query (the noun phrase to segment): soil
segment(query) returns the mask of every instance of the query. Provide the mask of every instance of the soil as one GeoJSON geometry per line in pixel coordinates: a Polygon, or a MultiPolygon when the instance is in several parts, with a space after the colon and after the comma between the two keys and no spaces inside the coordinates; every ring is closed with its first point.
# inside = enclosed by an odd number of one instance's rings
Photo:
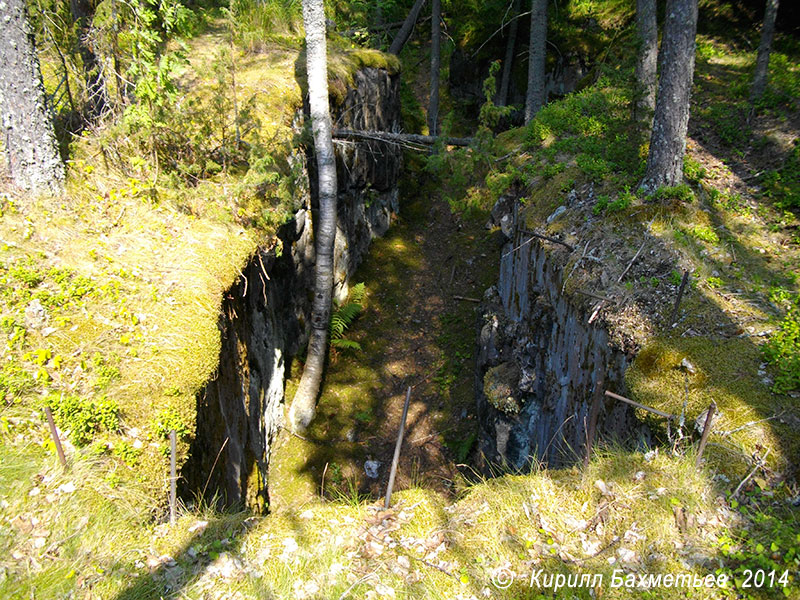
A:
{"type": "MultiPolygon", "coordinates": [[[[297,506],[317,494],[335,498],[380,498],[385,492],[407,390],[412,391],[395,489],[420,486],[451,494],[462,478],[458,469],[472,449],[477,433],[473,390],[477,300],[496,279],[500,245],[500,232],[486,230],[487,214],[478,214],[468,219],[454,216],[448,204],[439,198],[434,182],[409,170],[401,186],[401,214],[385,237],[374,241],[370,253],[352,281],[366,283],[367,297],[365,310],[344,336],[361,344],[361,351],[334,350],[327,373],[316,419],[302,439],[282,430],[274,451],[269,484],[271,507],[297,506]],[[365,461],[379,461],[378,478],[372,479],[365,473],[365,461]]],[[[293,394],[292,381],[287,387],[287,403],[293,394]]],[[[292,372],[294,380],[300,373],[299,365],[292,372]]]]}

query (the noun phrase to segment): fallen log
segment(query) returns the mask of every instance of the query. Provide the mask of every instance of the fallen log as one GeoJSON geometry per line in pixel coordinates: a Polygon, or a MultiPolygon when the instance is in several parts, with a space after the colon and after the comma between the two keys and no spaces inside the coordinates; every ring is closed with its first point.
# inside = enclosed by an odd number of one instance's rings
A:
{"type": "MultiPolygon", "coordinates": [[[[333,139],[372,140],[381,141],[399,144],[404,143],[410,143],[426,145],[434,145],[439,138],[435,136],[430,136],[417,134],[395,133],[378,131],[356,130],[340,129],[333,132],[333,139]]],[[[465,138],[446,137],[442,139],[446,145],[455,146],[470,146],[475,138],[465,138]]]]}

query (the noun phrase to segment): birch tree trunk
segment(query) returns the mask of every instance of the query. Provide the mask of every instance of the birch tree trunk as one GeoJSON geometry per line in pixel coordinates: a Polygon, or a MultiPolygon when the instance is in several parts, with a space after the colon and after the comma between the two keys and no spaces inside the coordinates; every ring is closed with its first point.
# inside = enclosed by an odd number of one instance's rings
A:
{"type": "Polygon", "coordinates": [[[432,0],[431,52],[430,96],[428,114],[428,120],[429,134],[435,137],[438,133],[439,94],[440,78],[440,64],[441,50],[440,52],[441,38],[440,24],[441,16],[441,0],[432,0]]]}
{"type": "Polygon", "coordinates": [[[757,58],[755,72],[751,90],[750,102],[753,103],[759,99],[763,94],[766,87],[768,75],[768,67],[775,27],[776,18],[779,4],[779,0],[767,0],[766,5],[761,37],[757,58]]]}
{"type": "Polygon", "coordinates": [[[388,52],[392,54],[399,55],[412,33],[421,11],[426,0],[417,0],[407,16],[400,30],[392,42],[388,52]]]}
{"type": "Polygon", "coordinates": [[[64,165],[59,154],[50,112],[47,107],[38,58],[35,50],[33,33],[27,18],[24,0],[6,0],[0,3],[0,102],[5,148],[9,171],[15,184],[34,193],[45,193],[60,194],[63,190],[65,175],[64,165]]]}
{"type": "Polygon", "coordinates": [[[655,108],[657,77],[657,58],[658,54],[657,33],[656,0],[637,0],[636,23],[640,46],[635,71],[636,79],[639,93],[634,111],[634,118],[638,121],[643,122],[651,119],[655,108]]]}
{"type": "Polygon", "coordinates": [[[508,101],[508,96],[513,63],[514,53],[518,29],[518,15],[520,11],[520,0],[514,0],[512,8],[511,19],[504,60],[500,86],[498,92],[495,103],[498,106],[506,106],[508,101]]]}
{"type": "Polygon", "coordinates": [[[532,0],[529,54],[528,84],[525,108],[525,124],[529,123],[542,107],[545,100],[545,70],[547,19],[547,0],[532,0]]]}
{"type": "Polygon", "coordinates": [[[667,0],[666,17],[661,47],[661,67],[652,132],[645,176],[640,186],[646,193],[651,193],[660,187],[680,185],[683,178],[683,165],[690,108],[690,101],[695,59],[695,39],[698,9],[697,0],[667,0]]]}
{"type": "Polygon", "coordinates": [[[314,294],[312,302],[311,329],[306,361],[301,379],[289,412],[290,428],[296,432],[305,430],[313,419],[325,364],[331,312],[332,291],[334,274],[333,253],[336,230],[337,177],[332,134],[327,75],[326,27],[323,0],[303,0],[302,7],[306,35],[308,90],[310,111],[318,176],[318,218],[314,226],[316,256],[314,294]]]}

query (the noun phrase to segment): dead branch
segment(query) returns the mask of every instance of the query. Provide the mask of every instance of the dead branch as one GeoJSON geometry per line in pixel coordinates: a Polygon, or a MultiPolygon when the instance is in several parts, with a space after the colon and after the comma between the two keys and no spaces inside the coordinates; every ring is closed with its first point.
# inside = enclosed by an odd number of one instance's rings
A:
{"type": "MultiPolygon", "coordinates": [[[[333,137],[340,139],[363,140],[369,140],[380,141],[399,144],[404,143],[413,143],[427,145],[434,145],[440,138],[433,136],[429,136],[417,134],[412,134],[394,133],[378,131],[360,131],[344,129],[338,129],[333,132],[333,137]]],[[[471,145],[474,138],[465,138],[445,137],[443,138],[445,145],[466,147],[471,145]]]]}

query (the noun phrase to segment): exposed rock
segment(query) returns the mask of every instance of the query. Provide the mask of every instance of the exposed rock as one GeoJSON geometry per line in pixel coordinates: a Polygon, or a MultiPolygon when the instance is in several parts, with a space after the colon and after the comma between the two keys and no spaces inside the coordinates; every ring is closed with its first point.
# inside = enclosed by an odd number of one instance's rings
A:
{"type": "MultiPolygon", "coordinates": [[[[481,309],[476,381],[482,452],[489,462],[506,465],[512,469],[523,469],[535,460],[557,465],[572,461],[583,455],[592,396],[599,371],[605,372],[605,387],[623,393],[625,389],[623,375],[629,359],[625,352],[611,343],[609,333],[599,323],[589,324],[592,304],[579,304],[562,291],[564,274],[537,240],[513,251],[511,242],[504,247],[498,285],[486,291],[481,309]]],[[[641,427],[625,404],[616,403],[600,413],[598,433],[628,439],[641,427]]]]}
{"type": "MultiPolygon", "coordinates": [[[[267,489],[271,444],[283,422],[284,379],[289,357],[297,353],[307,342],[315,257],[312,228],[316,182],[315,161],[310,157],[294,157],[308,167],[308,181],[302,187],[312,190],[293,219],[276,233],[283,251],[261,250],[245,268],[241,277],[225,295],[219,325],[223,337],[217,376],[197,395],[197,432],[181,476],[187,493],[205,489],[209,495],[219,492],[224,504],[244,504],[256,511],[264,511],[268,503],[267,489]]],[[[403,157],[398,147],[382,142],[337,145],[338,201],[334,294],[339,300],[347,296],[349,279],[365,255],[373,238],[385,233],[399,205],[397,183],[403,157]]],[[[380,69],[366,68],[354,74],[354,85],[340,106],[334,107],[333,118],[337,127],[390,131],[398,129],[400,117],[398,77],[380,69]]]]}

